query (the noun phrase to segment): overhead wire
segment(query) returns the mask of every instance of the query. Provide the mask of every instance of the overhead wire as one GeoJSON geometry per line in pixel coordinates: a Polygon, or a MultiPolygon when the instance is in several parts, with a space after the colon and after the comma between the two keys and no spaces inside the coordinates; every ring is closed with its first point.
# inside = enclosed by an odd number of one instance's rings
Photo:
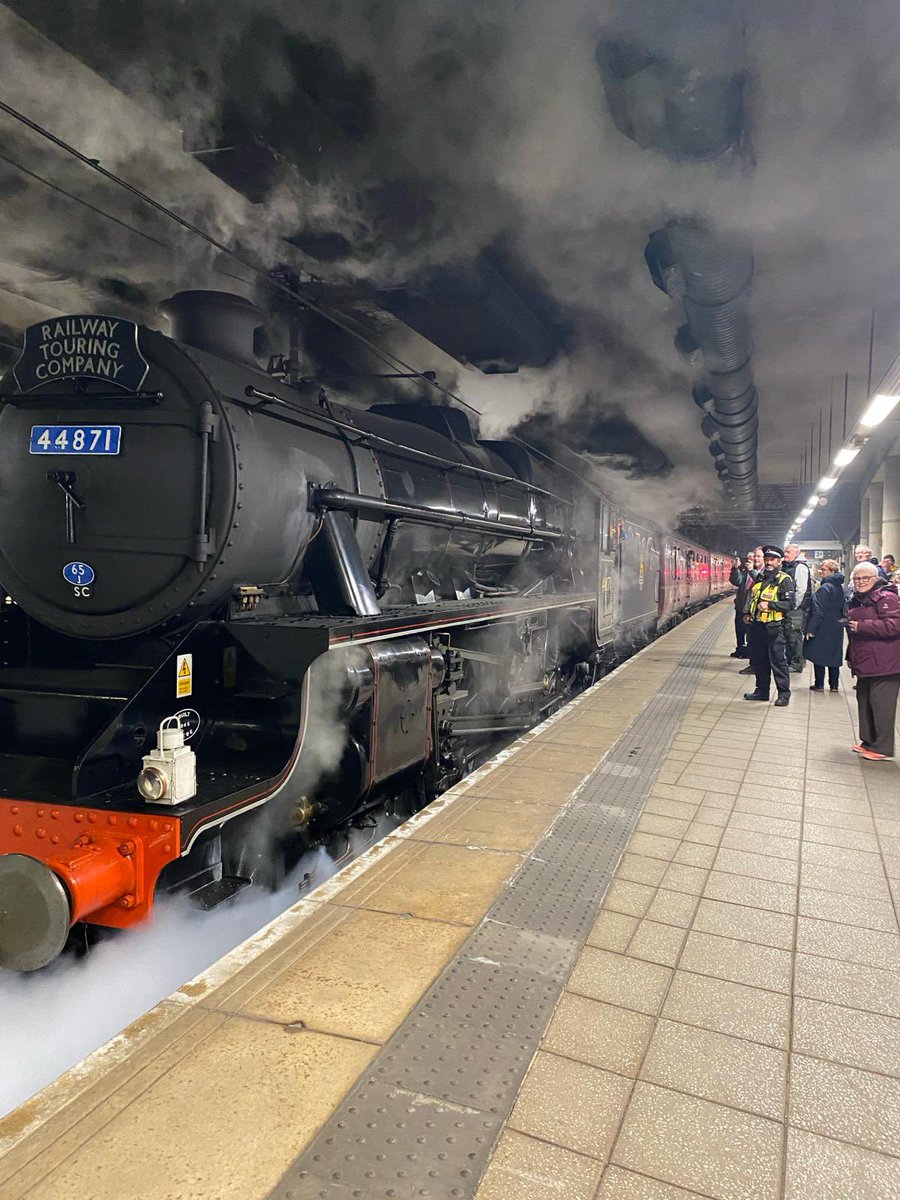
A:
{"type": "MultiPolygon", "coordinates": [[[[482,413],[436,379],[408,363],[398,355],[378,345],[332,311],[278,278],[211,234],[106,167],[97,159],[90,157],[62,138],[0,98],[0,111],[125,191],[220,252],[232,258],[263,283],[286,296],[303,307],[312,310],[364,345],[383,363],[395,369],[399,368],[432,387],[448,398],[479,417],[482,413]]],[[[546,452],[513,433],[513,438],[526,448],[577,479],[579,474],[546,452]]],[[[121,225],[126,224],[83,201],[98,214],[107,216],[121,225]]],[[[574,454],[586,461],[585,456],[573,450],[574,454]]]]}

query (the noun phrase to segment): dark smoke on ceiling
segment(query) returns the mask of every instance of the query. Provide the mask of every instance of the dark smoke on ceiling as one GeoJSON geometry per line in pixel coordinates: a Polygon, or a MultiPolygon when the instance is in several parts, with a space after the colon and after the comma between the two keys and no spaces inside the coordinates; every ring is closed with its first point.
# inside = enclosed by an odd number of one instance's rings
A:
{"type": "Polygon", "coordinates": [[[629,480],[642,480],[652,477],[663,478],[671,474],[673,465],[664,452],[647,438],[623,412],[602,414],[589,397],[561,420],[554,414],[540,411],[527,419],[514,431],[526,440],[545,447],[550,451],[557,440],[561,440],[597,465],[626,473],[629,480]]]}
{"type": "MultiPolygon", "coordinates": [[[[306,261],[325,284],[424,368],[433,367],[501,432],[535,413],[582,414],[586,394],[602,420],[621,414],[673,464],[658,486],[651,477],[632,490],[652,508],[723,503],[690,393],[695,371],[674,349],[675,306],[653,287],[642,257],[648,234],[678,214],[749,238],[757,261],[753,284],[754,369],[760,395],[761,477],[791,481],[798,472],[808,422],[833,403],[836,438],[846,370],[851,422],[865,401],[870,311],[877,307],[874,371],[895,353],[900,316],[900,253],[893,199],[899,188],[900,11],[893,0],[861,0],[849,11],[837,0],[761,1],[742,10],[746,36],[739,55],[708,1],[542,0],[230,1],[13,0],[12,8],[134,100],[139,109],[126,112],[112,92],[46,60],[40,47],[6,35],[0,58],[7,96],[121,173],[273,267],[281,249],[306,261]],[[699,54],[723,68],[746,57],[754,174],[750,182],[701,162],[678,162],[617,128],[594,57],[599,39],[638,39],[649,54],[690,63],[699,54]],[[449,337],[455,298],[490,300],[491,288],[472,283],[472,263],[503,253],[499,272],[523,305],[518,323],[506,313],[494,333],[516,330],[532,356],[505,357],[497,336],[472,350],[449,337]],[[449,357],[433,354],[375,311],[374,294],[433,315],[449,357]],[[552,342],[522,334],[533,318],[552,342]]],[[[133,204],[103,189],[0,122],[0,151],[14,147],[28,167],[116,214],[139,232],[113,227],[31,182],[25,198],[12,194],[3,226],[0,287],[65,308],[120,301],[147,315],[158,298],[184,286],[232,286],[220,263],[133,204]]],[[[474,325],[475,303],[452,332],[474,325]]]]}

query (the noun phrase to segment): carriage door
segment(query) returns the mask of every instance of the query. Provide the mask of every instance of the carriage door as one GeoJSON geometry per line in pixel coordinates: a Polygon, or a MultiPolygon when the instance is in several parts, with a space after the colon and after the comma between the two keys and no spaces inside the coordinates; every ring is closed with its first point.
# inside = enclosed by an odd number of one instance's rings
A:
{"type": "Polygon", "coordinates": [[[598,642],[603,644],[613,640],[616,615],[616,599],[617,591],[615,546],[615,518],[610,504],[604,500],[598,504],[599,522],[599,585],[600,589],[598,608],[598,642]]]}

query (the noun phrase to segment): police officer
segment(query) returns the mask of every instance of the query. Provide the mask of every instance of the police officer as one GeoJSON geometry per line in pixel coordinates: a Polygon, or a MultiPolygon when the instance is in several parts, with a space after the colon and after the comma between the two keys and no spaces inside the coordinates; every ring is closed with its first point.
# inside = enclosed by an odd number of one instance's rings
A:
{"type": "Polygon", "coordinates": [[[790,699],[790,679],[785,650],[784,624],[785,614],[793,610],[795,597],[794,584],[790,576],[780,569],[784,550],[768,544],[762,548],[764,569],[750,590],[748,597],[745,618],[749,626],[749,641],[751,664],[755,671],[756,689],[743,697],[751,701],[765,701],[769,699],[770,681],[773,676],[778,694],[775,704],[779,707],[788,706],[790,699]]]}

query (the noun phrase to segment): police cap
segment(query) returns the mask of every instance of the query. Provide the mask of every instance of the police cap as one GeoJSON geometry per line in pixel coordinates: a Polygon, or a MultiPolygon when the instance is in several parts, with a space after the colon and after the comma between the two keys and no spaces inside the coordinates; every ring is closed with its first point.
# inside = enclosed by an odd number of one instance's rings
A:
{"type": "Polygon", "coordinates": [[[764,557],[773,557],[784,558],[784,549],[771,545],[764,545],[762,548],[762,553],[764,557]]]}

